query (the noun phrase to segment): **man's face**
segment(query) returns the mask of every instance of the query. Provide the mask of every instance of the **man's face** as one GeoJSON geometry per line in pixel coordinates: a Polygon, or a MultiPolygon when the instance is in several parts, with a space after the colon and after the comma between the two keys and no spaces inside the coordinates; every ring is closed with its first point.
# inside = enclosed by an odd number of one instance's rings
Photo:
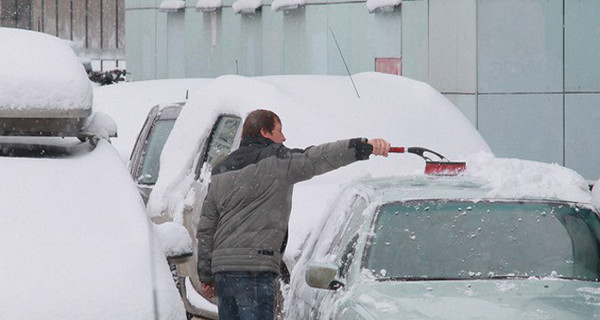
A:
{"type": "Polygon", "coordinates": [[[282,131],[282,126],[280,122],[276,120],[275,123],[274,129],[270,132],[261,129],[261,132],[262,136],[271,140],[276,143],[283,143],[286,139],[282,131]]]}

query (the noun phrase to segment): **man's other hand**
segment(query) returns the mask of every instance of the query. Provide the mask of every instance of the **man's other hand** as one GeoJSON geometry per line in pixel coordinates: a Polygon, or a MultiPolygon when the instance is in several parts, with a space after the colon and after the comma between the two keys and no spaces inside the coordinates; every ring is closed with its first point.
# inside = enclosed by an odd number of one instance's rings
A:
{"type": "Polygon", "coordinates": [[[210,299],[216,297],[216,289],[214,283],[214,282],[209,284],[203,283],[201,283],[202,288],[202,292],[205,297],[210,299]]]}

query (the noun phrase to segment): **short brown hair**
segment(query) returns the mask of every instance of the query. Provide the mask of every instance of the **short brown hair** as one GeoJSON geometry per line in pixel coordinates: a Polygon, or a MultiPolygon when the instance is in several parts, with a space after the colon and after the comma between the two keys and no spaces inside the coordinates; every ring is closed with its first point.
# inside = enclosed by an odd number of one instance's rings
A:
{"type": "Polygon", "coordinates": [[[258,109],[249,113],[246,118],[243,125],[242,138],[243,139],[250,137],[256,137],[261,136],[261,128],[269,132],[272,132],[275,126],[276,122],[281,123],[279,116],[270,110],[258,109]]]}

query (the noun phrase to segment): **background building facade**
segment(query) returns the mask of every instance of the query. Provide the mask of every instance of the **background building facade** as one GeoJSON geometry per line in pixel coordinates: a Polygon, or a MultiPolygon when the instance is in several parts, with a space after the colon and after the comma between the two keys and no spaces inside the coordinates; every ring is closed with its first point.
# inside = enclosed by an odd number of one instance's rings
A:
{"type": "Polygon", "coordinates": [[[561,164],[576,170],[589,181],[600,177],[600,61],[597,57],[600,47],[600,0],[405,0],[397,5],[369,10],[377,2],[346,0],[317,0],[295,1],[263,0],[252,14],[239,10],[245,0],[225,0],[221,3],[207,0],[128,0],[126,9],[129,70],[136,80],[161,78],[212,77],[223,74],[260,75],[305,73],[344,75],[346,71],[338,45],[351,73],[391,69],[408,77],[429,83],[457,105],[478,129],[499,157],[515,157],[561,164]],[[281,9],[285,4],[303,3],[296,8],[281,9]],[[216,3],[214,10],[206,12],[206,3],[216,3]]]}
{"type": "Polygon", "coordinates": [[[126,57],[129,80],[195,77],[213,77],[225,74],[237,74],[251,76],[279,74],[327,74],[342,75],[367,71],[381,71],[399,74],[429,83],[457,105],[478,129],[499,157],[513,157],[557,163],[576,170],[588,180],[597,180],[600,175],[600,61],[597,57],[600,47],[600,0],[406,0],[402,1],[358,0],[97,0],[0,0],[0,25],[38,30],[72,40],[84,49],[86,55],[106,69],[123,66],[126,57]]]}
{"type": "Polygon", "coordinates": [[[90,59],[95,70],[99,71],[125,67],[125,0],[0,0],[0,26],[25,29],[39,31],[53,35],[62,39],[71,40],[81,50],[80,54],[90,59]]]}

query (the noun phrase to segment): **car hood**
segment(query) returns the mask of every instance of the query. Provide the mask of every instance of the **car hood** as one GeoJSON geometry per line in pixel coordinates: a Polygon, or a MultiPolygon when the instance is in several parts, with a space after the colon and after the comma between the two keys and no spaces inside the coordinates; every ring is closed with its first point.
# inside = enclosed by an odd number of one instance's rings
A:
{"type": "Polygon", "coordinates": [[[368,318],[377,319],[398,319],[399,315],[404,319],[590,319],[600,317],[600,283],[562,280],[497,280],[460,281],[394,282],[370,282],[359,284],[348,291],[349,296],[337,310],[341,310],[340,319],[368,318]]]}

